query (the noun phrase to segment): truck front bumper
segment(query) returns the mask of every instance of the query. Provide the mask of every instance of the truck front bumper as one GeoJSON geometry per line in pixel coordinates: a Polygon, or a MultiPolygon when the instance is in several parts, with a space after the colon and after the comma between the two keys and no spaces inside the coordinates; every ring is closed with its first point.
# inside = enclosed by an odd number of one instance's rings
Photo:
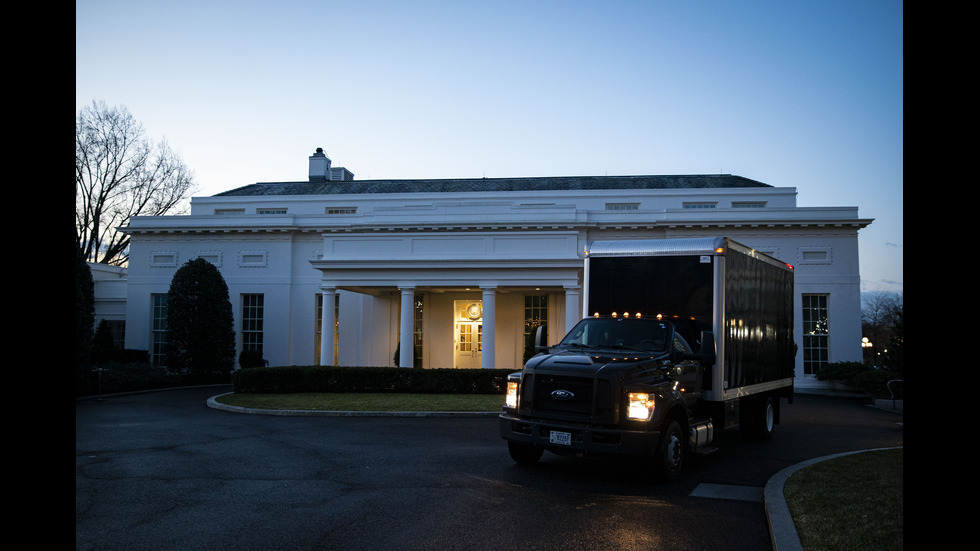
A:
{"type": "Polygon", "coordinates": [[[556,421],[520,418],[503,412],[499,417],[500,435],[506,440],[542,448],[558,453],[568,453],[590,455],[645,456],[654,454],[660,436],[660,430],[629,430],[601,427],[595,427],[556,421]]]}

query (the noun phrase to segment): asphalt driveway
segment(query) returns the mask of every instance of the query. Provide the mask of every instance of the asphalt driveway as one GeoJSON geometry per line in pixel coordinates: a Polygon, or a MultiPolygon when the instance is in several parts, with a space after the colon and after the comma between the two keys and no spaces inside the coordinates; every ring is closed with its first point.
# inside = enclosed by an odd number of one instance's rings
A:
{"type": "Polygon", "coordinates": [[[729,431],[719,436],[720,452],[691,462],[682,479],[670,485],[653,484],[641,464],[558,457],[548,454],[534,467],[520,467],[511,462],[494,418],[295,417],[240,414],[208,408],[206,399],[229,389],[213,387],[175,390],[76,402],[76,550],[234,549],[239,550],[402,550],[499,549],[574,550],[643,549],[759,551],[772,548],[760,490],[776,472],[801,461],[839,452],[904,445],[900,417],[848,399],[798,395],[795,404],[783,406],[783,423],[769,443],[745,442],[729,431]],[[717,486],[738,490],[729,498],[702,495],[701,489],[717,486]]]}

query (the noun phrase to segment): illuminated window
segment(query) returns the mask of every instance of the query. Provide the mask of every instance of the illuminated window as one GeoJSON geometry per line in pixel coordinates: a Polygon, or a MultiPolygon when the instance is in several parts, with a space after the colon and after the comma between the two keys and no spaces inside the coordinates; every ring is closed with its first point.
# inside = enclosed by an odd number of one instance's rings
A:
{"type": "MultiPolygon", "coordinates": [[[[314,365],[320,365],[320,356],[322,329],[322,315],[323,297],[322,293],[317,293],[315,300],[315,316],[314,355],[314,365]]],[[[339,308],[340,298],[339,294],[335,294],[334,315],[334,348],[332,365],[337,365],[339,361],[339,308]]]]}
{"type": "Polygon", "coordinates": [[[532,336],[536,328],[540,325],[546,325],[548,320],[548,295],[525,295],[524,320],[524,330],[525,336],[532,336]]]}
{"type": "Polygon", "coordinates": [[[414,322],[413,327],[414,361],[413,366],[417,367],[421,367],[423,347],[423,294],[416,294],[414,298],[414,322]]]}
{"type": "Polygon", "coordinates": [[[803,337],[803,352],[804,374],[814,375],[823,367],[829,363],[829,350],[828,295],[802,295],[803,337]]]}
{"type": "Polygon", "coordinates": [[[461,324],[459,330],[459,350],[462,352],[468,352],[472,351],[473,342],[472,329],[472,324],[461,324]]]}
{"type": "Polygon", "coordinates": [[[525,362],[532,356],[536,354],[534,347],[534,337],[538,326],[548,324],[548,295],[526,295],[524,298],[525,302],[524,313],[524,352],[523,361],[525,362]]]}

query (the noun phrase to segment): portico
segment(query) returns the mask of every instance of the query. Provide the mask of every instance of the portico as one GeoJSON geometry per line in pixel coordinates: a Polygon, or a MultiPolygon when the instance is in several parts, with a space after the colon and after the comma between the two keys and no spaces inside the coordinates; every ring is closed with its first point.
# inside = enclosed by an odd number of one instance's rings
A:
{"type": "MultiPolygon", "coordinates": [[[[376,338],[384,338],[387,331],[396,334],[399,343],[411,343],[416,346],[421,335],[433,335],[421,346],[439,367],[515,367],[510,351],[523,349],[524,323],[523,296],[555,297],[559,304],[552,304],[546,320],[558,335],[578,321],[581,313],[580,297],[582,261],[579,251],[584,249],[577,232],[548,232],[506,232],[474,233],[462,232],[375,234],[325,234],[322,258],[309,261],[321,274],[321,291],[323,295],[323,327],[332,327],[334,320],[335,294],[341,290],[368,295],[377,300],[397,302],[397,328],[376,324],[369,328],[376,338]],[[498,360],[498,349],[506,349],[508,357],[498,360]],[[451,341],[454,353],[451,361],[447,354],[451,341]],[[424,305],[419,313],[420,296],[424,305]]],[[[320,364],[331,363],[335,337],[333,331],[321,331],[320,364]]],[[[413,367],[416,359],[409,346],[401,345],[398,363],[399,367],[413,367]]]]}

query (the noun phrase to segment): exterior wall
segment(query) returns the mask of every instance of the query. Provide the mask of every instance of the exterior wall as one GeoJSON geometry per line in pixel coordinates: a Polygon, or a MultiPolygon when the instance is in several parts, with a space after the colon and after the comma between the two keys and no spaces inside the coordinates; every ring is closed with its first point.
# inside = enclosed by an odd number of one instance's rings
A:
{"type": "MultiPolygon", "coordinates": [[[[308,365],[317,363],[316,298],[325,288],[337,291],[339,302],[339,365],[394,365],[394,355],[401,337],[401,288],[424,296],[423,319],[424,350],[421,368],[453,367],[455,300],[483,300],[485,289],[492,287],[495,319],[491,353],[494,368],[520,369],[523,355],[523,297],[527,294],[548,294],[549,342],[555,344],[581,315],[582,256],[587,242],[605,239],[641,239],[724,235],[794,265],[796,274],[796,329],[798,345],[802,339],[802,294],[827,294],[830,299],[830,361],[861,360],[857,231],[871,221],[858,219],[856,207],[796,208],[794,189],[763,186],[728,189],[587,190],[552,192],[489,192],[236,196],[194,198],[190,216],[133,218],[128,229],[132,235],[126,307],[126,347],[147,349],[150,343],[150,294],[167,292],[173,274],[185,261],[201,256],[216,264],[228,284],[240,342],[242,293],[263,293],[265,300],[264,357],[273,365],[308,365]],[[716,209],[683,209],[686,202],[715,202],[716,209]],[[257,209],[284,208],[288,214],[259,215],[257,209]],[[731,208],[733,203],[765,203],[765,208],[731,208]],[[611,211],[609,204],[632,204],[635,208],[611,211]],[[216,210],[242,213],[215,215],[216,210]]],[[[802,354],[797,355],[797,385],[815,382],[803,376],[802,354]]],[[[412,354],[410,345],[401,354],[412,354]]]]}
{"type": "Polygon", "coordinates": [[[94,287],[95,313],[95,325],[97,326],[102,319],[121,322],[126,320],[127,280],[128,270],[121,267],[95,263],[89,263],[94,287]]]}

